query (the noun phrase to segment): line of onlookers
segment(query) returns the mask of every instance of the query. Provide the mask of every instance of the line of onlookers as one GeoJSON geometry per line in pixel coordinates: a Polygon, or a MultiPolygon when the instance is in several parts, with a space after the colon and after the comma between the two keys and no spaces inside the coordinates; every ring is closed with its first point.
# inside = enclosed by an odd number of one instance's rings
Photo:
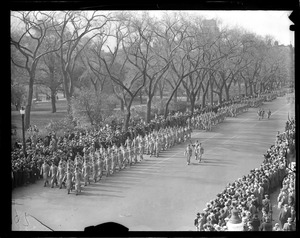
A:
{"type": "Polygon", "coordinates": [[[276,137],[275,145],[272,145],[264,156],[265,158],[259,168],[251,170],[249,174],[242,177],[227,186],[221,193],[217,194],[217,198],[208,202],[202,212],[198,212],[194,221],[197,231],[224,231],[228,230],[228,223],[242,223],[244,231],[254,231],[289,230],[294,230],[295,212],[294,206],[295,198],[295,193],[294,172],[289,169],[286,158],[289,150],[295,143],[295,120],[288,120],[285,132],[279,133],[276,137]],[[283,194],[280,195],[279,203],[282,210],[279,216],[280,226],[278,229],[279,224],[272,228],[273,212],[273,205],[271,204],[270,195],[283,183],[283,194]],[[289,215],[293,212],[293,216],[289,215]]]}

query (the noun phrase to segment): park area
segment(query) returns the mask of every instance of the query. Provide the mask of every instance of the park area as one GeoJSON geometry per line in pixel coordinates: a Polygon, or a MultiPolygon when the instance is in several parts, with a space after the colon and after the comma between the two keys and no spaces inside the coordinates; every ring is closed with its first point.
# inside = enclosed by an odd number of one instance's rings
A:
{"type": "MultiPolygon", "coordinates": [[[[222,123],[213,128],[211,132],[196,130],[192,133],[192,141],[198,140],[203,143],[205,149],[204,162],[200,164],[192,159],[191,165],[187,166],[183,153],[186,144],[177,145],[170,150],[162,152],[159,158],[146,156],[143,161],[112,176],[83,188],[82,192],[79,196],[67,195],[66,189],[43,187],[42,181],[14,189],[12,195],[12,230],[19,230],[47,231],[51,229],[55,231],[83,231],[85,227],[111,221],[116,222],[128,227],[130,231],[187,231],[194,230],[193,225],[194,215],[205,208],[206,203],[215,198],[216,194],[222,191],[226,185],[247,174],[251,170],[259,167],[263,160],[263,155],[274,142],[277,131],[283,131],[287,116],[294,117],[294,104],[288,104],[285,97],[281,97],[271,102],[265,102],[263,107],[272,111],[271,119],[258,121],[255,107],[235,118],[228,118],[222,123]]],[[[278,212],[276,200],[278,193],[278,189],[272,197],[274,207],[273,224],[278,221],[278,212]]]]}
{"type": "Polygon", "coordinates": [[[86,227],[113,221],[128,227],[130,231],[222,231],[232,231],[232,224],[239,224],[243,231],[271,230],[278,221],[282,230],[293,230],[296,217],[293,212],[295,196],[295,179],[291,162],[295,163],[295,50],[293,41],[281,38],[291,35],[284,17],[288,18],[289,11],[272,11],[268,14],[258,11],[217,11],[209,16],[206,11],[71,11],[10,11],[11,28],[10,42],[11,56],[11,167],[12,189],[12,231],[83,231],[86,227]],[[245,25],[229,24],[219,20],[219,16],[225,19],[256,20],[265,30],[263,35],[245,25]],[[285,212],[287,204],[293,224],[288,223],[288,212],[282,220],[278,214],[285,212]],[[271,29],[276,29],[273,36],[265,33],[271,29]],[[257,214],[262,224],[258,227],[257,214]],[[270,194],[271,203],[267,198],[270,194]]]}

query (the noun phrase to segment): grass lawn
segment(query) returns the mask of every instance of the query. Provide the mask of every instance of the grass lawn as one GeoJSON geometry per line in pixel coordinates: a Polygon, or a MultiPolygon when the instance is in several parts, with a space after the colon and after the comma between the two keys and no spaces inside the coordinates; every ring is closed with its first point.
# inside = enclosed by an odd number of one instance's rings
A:
{"type": "MultiPolygon", "coordinates": [[[[51,102],[40,102],[34,105],[31,111],[31,125],[36,125],[41,132],[42,134],[46,132],[45,127],[47,125],[52,121],[50,120],[56,121],[54,120],[59,120],[65,117],[67,113],[66,108],[66,102],[65,100],[61,100],[56,102],[57,111],[56,113],[52,113],[52,111],[51,102]]],[[[20,113],[13,108],[12,107],[11,116],[11,124],[15,126],[16,126],[17,132],[17,136],[14,138],[21,138],[22,134],[22,121],[20,113]]]]}

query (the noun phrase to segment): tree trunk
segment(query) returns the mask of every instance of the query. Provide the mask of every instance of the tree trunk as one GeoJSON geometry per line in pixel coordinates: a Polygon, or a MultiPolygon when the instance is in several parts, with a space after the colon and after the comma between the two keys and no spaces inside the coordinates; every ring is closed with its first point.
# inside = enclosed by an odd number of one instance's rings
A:
{"type": "Polygon", "coordinates": [[[52,113],[55,113],[56,111],[56,99],[55,90],[52,90],[51,88],[51,101],[52,109],[52,113]]]}
{"type": "Polygon", "coordinates": [[[30,118],[31,108],[33,96],[33,92],[34,76],[32,75],[30,75],[29,83],[29,87],[28,94],[27,103],[25,113],[25,130],[27,130],[29,128],[30,124],[30,118]]]}
{"type": "Polygon", "coordinates": [[[161,101],[162,99],[163,101],[163,88],[160,88],[159,91],[161,101]]]}
{"type": "Polygon", "coordinates": [[[124,102],[122,98],[120,98],[120,108],[121,112],[124,112],[124,102]]]}
{"type": "Polygon", "coordinates": [[[128,106],[127,109],[127,113],[125,117],[124,127],[124,131],[127,131],[128,129],[130,119],[131,115],[131,114],[130,110],[131,106],[128,106]]]}
{"type": "Polygon", "coordinates": [[[229,86],[228,88],[225,84],[224,88],[225,88],[226,99],[228,102],[230,98],[229,91],[229,86]]]}
{"type": "Polygon", "coordinates": [[[222,102],[222,91],[218,94],[219,98],[219,104],[223,103],[222,102]]]}
{"type": "Polygon", "coordinates": [[[203,88],[202,104],[202,108],[205,107],[206,99],[208,93],[209,83],[207,83],[207,85],[205,89],[204,88],[203,86],[202,90],[203,88]]]}
{"type": "Polygon", "coordinates": [[[52,109],[52,113],[55,113],[56,111],[56,99],[55,90],[51,89],[51,101],[52,109]]]}
{"type": "Polygon", "coordinates": [[[72,108],[71,97],[71,90],[69,90],[69,86],[68,83],[70,79],[68,78],[68,74],[67,72],[63,70],[63,75],[64,81],[63,79],[64,90],[67,102],[67,112],[70,119],[71,120],[73,120],[72,108]]]}
{"type": "Polygon", "coordinates": [[[146,123],[149,123],[151,118],[151,107],[153,95],[148,95],[147,103],[146,116],[146,123]]]}
{"type": "Polygon", "coordinates": [[[166,119],[168,115],[168,108],[169,104],[174,96],[174,101],[176,104],[177,100],[177,92],[179,91],[177,91],[181,83],[182,79],[180,81],[173,90],[171,94],[171,95],[167,101],[165,106],[164,117],[166,119]]]}
{"type": "Polygon", "coordinates": [[[39,97],[38,90],[37,88],[37,84],[35,87],[35,97],[38,101],[39,97]]]}
{"type": "Polygon", "coordinates": [[[202,104],[201,102],[202,106],[201,104],[202,108],[205,107],[206,99],[206,93],[204,93],[202,97],[202,104]]]}
{"type": "Polygon", "coordinates": [[[244,83],[245,89],[245,95],[248,96],[248,85],[246,81],[246,79],[244,83]]]}
{"type": "Polygon", "coordinates": [[[139,93],[140,104],[143,104],[143,100],[142,96],[143,94],[141,89],[139,93]]]}
{"type": "Polygon", "coordinates": [[[192,94],[191,95],[190,99],[191,105],[191,115],[193,115],[195,106],[196,95],[192,94]]]}
{"type": "Polygon", "coordinates": [[[253,95],[253,90],[251,82],[249,85],[249,92],[252,97],[253,95]]]}
{"type": "Polygon", "coordinates": [[[213,85],[214,84],[210,83],[210,95],[211,105],[213,105],[213,85]]]}
{"type": "Polygon", "coordinates": [[[173,99],[174,97],[174,103],[177,103],[177,99],[178,91],[177,90],[179,89],[176,89],[174,93],[173,99]]]}
{"type": "Polygon", "coordinates": [[[239,95],[243,94],[241,92],[241,85],[240,81],[238,81],[238,85],[239,95]]]}

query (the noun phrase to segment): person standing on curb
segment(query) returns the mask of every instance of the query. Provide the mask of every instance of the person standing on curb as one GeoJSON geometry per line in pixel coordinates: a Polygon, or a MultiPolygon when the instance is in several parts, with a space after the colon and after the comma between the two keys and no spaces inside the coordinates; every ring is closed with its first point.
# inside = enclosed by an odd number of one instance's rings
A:
{"type": "Polygon", "coordinates": [[[291,217],[291,214],[287,204],[286,203],[280,211],[279,215],[279,219],[278,219],[282,229],[283,229],[284,224],[287,223],[289,217],[291,217]]]}
{"type": "Polygon", "coordinates": [[[52,164],[50,168],[50,172],[51,182],[50,182],[51,184],[51,188],[53,188],[55,183],[56,187],[58,185],[57,178],[57,171],[58,169],[54,162],[52,162],[52,164]]]}
{"type": "Polygon", "coordinates": [[[287,221],[284,225],[282,230],[285,231],[293,231],[297,230],[295,228],[294,222],[293,224],[292,219],[290,216],[287,220],[287,221]]]}
{"type": "Polygon", "coordinates": [[[62,188],[63,180],[65,174],[65,170],[62,163],[62,160],[60,160],[57,172],[57,174],[59,189],[60,189],[62,188]]]}
{"type": "Polygon", "coordinates": [[[41,175],[43,175],[44,182],[44,186],[45,188],[47,184],[49,184],[48,178],[49,180],[49,174],[50,168],[47,162],[46,161],[45,159],[44,162],[41,168],[41,175]]]}
{"type": "Polygon", "coordinates": [[[260,229],[260,231],[272,231],[272,223],[270,218],[268,216],[265,221],[261,224],[260,229]]]}
{"type": "Polygon", "coordinates": [[[194,221],[194,226],[196,227],[196,231],[200,231],[199,222],[200,217],[200,213],[197,213],[197,216],[194,221]]]}

